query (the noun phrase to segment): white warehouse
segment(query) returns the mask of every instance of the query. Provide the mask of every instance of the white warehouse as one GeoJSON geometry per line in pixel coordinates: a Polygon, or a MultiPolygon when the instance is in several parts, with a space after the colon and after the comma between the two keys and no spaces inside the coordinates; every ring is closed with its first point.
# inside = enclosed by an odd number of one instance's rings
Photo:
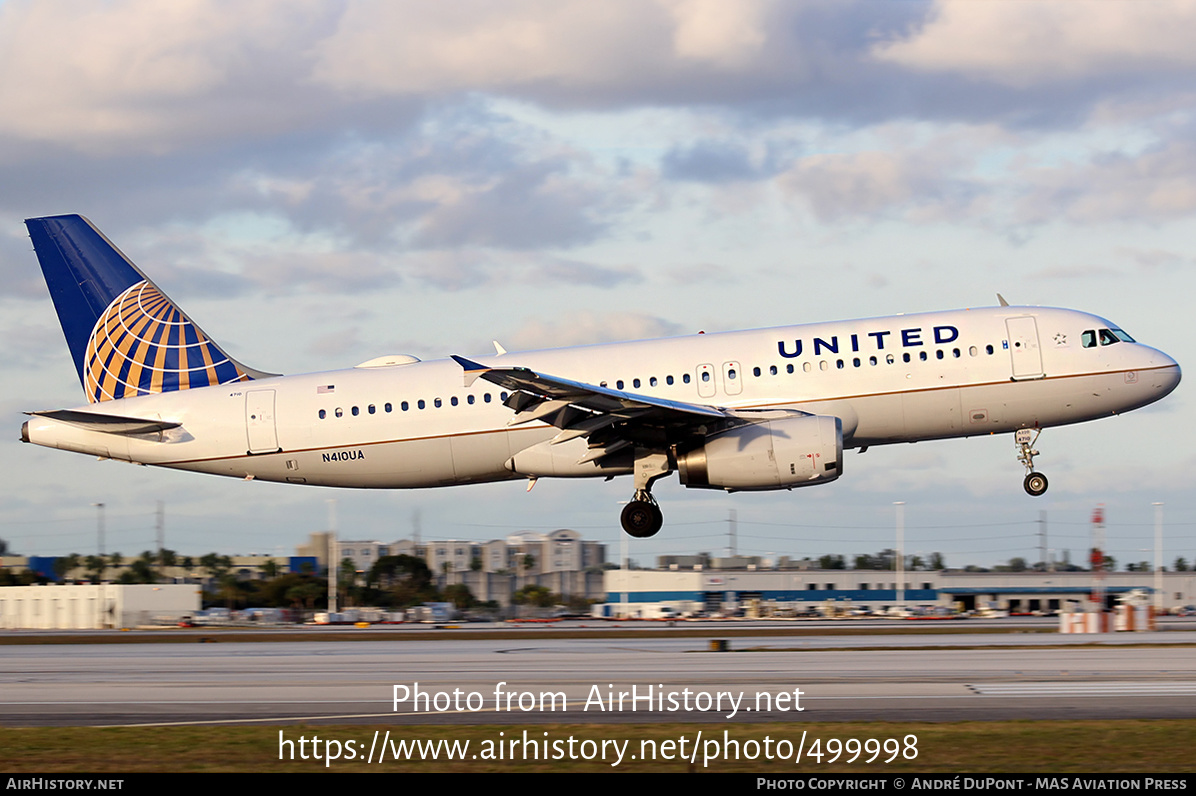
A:
{"type": "Polygon", "coordinates": [[[201,607],[200,587],[193,584],[100,584],[96,585],[45,585],[0,587],[0,629],[97,629],[132,627],[164,620],[177,621],[184,616],[194,615],[201,607]]]}

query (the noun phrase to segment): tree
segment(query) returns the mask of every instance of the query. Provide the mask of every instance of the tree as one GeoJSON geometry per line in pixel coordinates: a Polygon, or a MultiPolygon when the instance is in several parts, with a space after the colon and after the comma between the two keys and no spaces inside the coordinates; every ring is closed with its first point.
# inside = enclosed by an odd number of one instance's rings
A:
{"type": "Polygon", "coordinates": [[[819,558],[819,566],[821,569],[834,570],[839,570],[846,569],[846,563],[843,555],[824,555],[819,558]]]}
{"type": "Polygon", "coordinates": [[[514,592],[512,596],[512,603],[519,605],[530,605],[538,607],[551,607],[559,601],[558,596],[554,594],[546,587],[535,584],[529,584],[514,592]]]}
{"type": "Polygon", "coordinates": [[[394,604],[400,606],[412,605],[434,598],[436,592],[431,571],[423,559],[404,554],[392,556],[383,556],[376,560],[367,577],[367,582],[388,592],[394,604]]]}
{"type": "Polygon", "coordinates": [[[1181,557],[1177,557],[1175,561],[1173,566],[1176,571],[1188,571],[1188,563],[1185,558],[1181,557]]]}
{"type": "Polygon", "coordinates": [[[88,555],[85,560],[85,565],[89,574],[89,579],[95,582],[102,581],[104,572],[107,567],[107,562],[103,556],[95,555],[88,555]]]}
{"type": "Polygon", "coordinates": [[[65,579],[70,572],[79,567],[80,563],[80,555],[73,553],[68,555],[57,557],[54,563],[54,570],[60,579],[65,579]]]}
{"type": "Polygon", "coordinates": [[[453,603],[456,608],[462,611],[470,609],[478,602],[467,585],[463,584],[454,584],[447,586],[444,590],[444,595],[445,599],[453,603]]]}
{"type": "Polygon", "coordinates": [[[931,554],[929,562],[929,569],[933,571],[940,571],[946,568],[943,556],[938,551],[931,554]]]}
{"type": "Polygon", "coordinates": [[[337,574],[338,592],[342,598],[341,602],[346,607],[352,604],[350,598],[359,597],[360,591],[358,584],[358,573],[355,562],[350,558],[346,557],[341,560],[337,574]]]}

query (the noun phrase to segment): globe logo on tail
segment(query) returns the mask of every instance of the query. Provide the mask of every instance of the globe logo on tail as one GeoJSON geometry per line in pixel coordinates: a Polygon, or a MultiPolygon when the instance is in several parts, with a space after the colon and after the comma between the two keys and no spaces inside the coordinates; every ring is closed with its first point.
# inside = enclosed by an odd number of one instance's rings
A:
{"type": "Polygon", "coordinates": [[[225,353],[193,324],[188,317],[147,280],[131,286],[113,300],[97,320],[87,343],[84,373],[86,393],[92,403],[151,394],[250,380],[225,353]]]}

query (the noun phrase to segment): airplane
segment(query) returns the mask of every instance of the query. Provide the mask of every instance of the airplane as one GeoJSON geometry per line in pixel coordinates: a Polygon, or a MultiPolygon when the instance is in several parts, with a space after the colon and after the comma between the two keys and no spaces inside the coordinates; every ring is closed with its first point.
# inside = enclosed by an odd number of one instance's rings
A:
{"type": "Polygon", "coordinates": [[[344,370],[287,376],[251,369],[229,356],[85,217],[64,215],[25,221],[89,405],[30,413],[20,432],[23,442],[140,464],[257,480],[356,488],[419,488],[526,479],[529,492],[539,478],[633,477],[634,494],[621,513],[622,528],[634,538],[652,537],[664,522],[651,485],[675,471],[685,487],[739,491],[780,490],[829,483],[843,475],[844,450],[904,442],[1012,433],[1028,495],[1045,493],[1049,480],[1033,466],[1041,430],[1118,414],[1155,402],[1173,391],[1182,377],[1178,362],[1098,316],[1074,310],[1010,305],[998,294],[999,306],[514,353],[496,343],[494,356],[423,361],[408,355],[383,356],[344,370]]]}

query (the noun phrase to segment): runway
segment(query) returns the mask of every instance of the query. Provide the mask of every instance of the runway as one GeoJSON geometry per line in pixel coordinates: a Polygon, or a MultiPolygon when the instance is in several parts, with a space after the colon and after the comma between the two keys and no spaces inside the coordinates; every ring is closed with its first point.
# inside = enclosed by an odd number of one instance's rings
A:
{"type": "Polygon", "coordinates": [[[177,644],[81,644],[0,647],[0,724],[7,726],[58,726],[276,722],[400,724],[426,723],[731,722],[784,721],[1196,718],[1196,661],[1189,632],[1122,634],[1094,646],[1092,637],[1037,635],[767,636],[733,638],[730,652],[710,652],[708,638],[541,638],[532,632],[513,639],[280,642],[177,644]],[[425,696],[414,706],[416,687],[425,696]]]}

